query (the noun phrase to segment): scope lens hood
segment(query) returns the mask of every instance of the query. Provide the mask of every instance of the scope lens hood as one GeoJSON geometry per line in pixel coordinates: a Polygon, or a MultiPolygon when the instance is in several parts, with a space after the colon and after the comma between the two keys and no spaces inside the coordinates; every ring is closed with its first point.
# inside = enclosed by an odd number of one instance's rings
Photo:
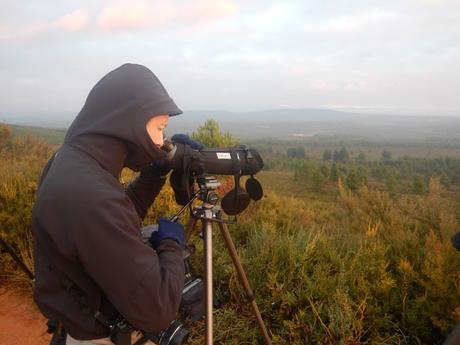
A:
{"type": "Polygon", "coordinates": [[[241,187],[237,187],[235,193],[235,189],[230,190],[223,198],[221,201],[221,206],[224,212],[229,215],[236,215],[242,212],[246,209],[249,204],[250,200],[248,193],[241,187]]]}
{"type": "Polygon", "coordinates": [[[256,201],[262,199],[263,195],[263,190],[261,185],[259,181],[252,176],[246,181],[245,186],[246,190],[252,200],[256,201]]]}

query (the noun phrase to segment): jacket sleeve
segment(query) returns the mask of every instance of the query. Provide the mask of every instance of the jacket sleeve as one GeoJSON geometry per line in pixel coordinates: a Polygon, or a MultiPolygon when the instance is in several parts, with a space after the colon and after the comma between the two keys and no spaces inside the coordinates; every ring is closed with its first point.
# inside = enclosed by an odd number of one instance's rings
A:
{"type": "Polygon", "coordinates": [[[131,182],[127,188],[126,193],[131,200],[135,207],[137,213],[140,219],[144,219],[148,209],[152,204],[164,185],[166,178],[160,175],[160,173],[150,168],[142,171],[136,179],[132,182],[131,182]]]}
{"type": "Polygon", "coordinates": [[[133,326],[146,331],[157,332],[165,328],[177,316],[184,283],[184,264],[181,247],[175,241],[166,239],[161,241],[156,251],[142,242],[140,235],[139,222],[137,215],[128,197],[120,192],[121,196],[110,198],[98,196],[95,200],[91,200],[86,216],[80,224],[80,231],[73,231],[71,239],[76,251],[78,258],[82,263],[86,271],[102,289],[107,297],[114,306],[133,326]]]}

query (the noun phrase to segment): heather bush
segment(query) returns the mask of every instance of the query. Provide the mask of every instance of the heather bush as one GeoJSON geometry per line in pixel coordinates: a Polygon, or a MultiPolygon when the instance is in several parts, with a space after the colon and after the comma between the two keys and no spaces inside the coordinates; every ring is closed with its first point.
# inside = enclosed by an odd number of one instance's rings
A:
{"type": "MultiPolygon", "coordinates": [[[[440,198],[439,182],[431,181],[430,193],[427,197],[413,196],[394,200],[385,193],[371,192],[364,187],[356,195],[339,184],[340,196],[335,204],[307,201],[277,195],[268,191],[266,199],[250,207],[235,226],[230,227],[262,313],[276,344],[440,344],[450,329],[459,321],[460,299],[459,278],[460,256],[451,246],[450,237],[458,226],[454,210],[445,199],[440,198]],[[336,217],[326,217],[323,213],[332,214],[336,217]]],[[[236,343],[257,343],[258,329],[219,235],[216,232],[215,269],[219,293],[228,296],[228,302],[216,315],[216,324],[225,324],[224,329],[215,328],[217,339],[227,339],[231,330],[236,343]],[[221,318],[234,317],[234,322],[221,318]]],[[[196,330],[192,344],[203,343],[203,333],[196,330]]]]}
{"type": "MultiPolygon", "coordinates": [[[[351,191],[338,173],[337,182],[329,181],[327,188],[319,193],[302,191],[289,173],[266,172],[262,174],[266,196],[257,203],[251,203],[247,210],[238,217],[238,222],[229,228],[264,319],[275,344],[440,344],[453,326],[460,321],[460,254],[451,247],[450,238],[458,228],[458,216],[453,201],[459,194],[446,193],[444,185],[432,177],[423,194],[400,193],[395,196],[367,184],[351,191]]],[[[52,147],[36,138],[28,137],[13,138],[3,126],[0,130],[0,235],[10,242],[28,266],[32,267],[30,227],[30,216],[40,170],[53,152],[52,147]]],[[[215,311],[215,341],[222,344],[257,344],[261,342],[257,326],[217,227],[214,231],[214,274],[215,296],[223,305],[215,311]]],[[[154,223],[159,215],[171,215],[180,208],[175,204],[172,189],[167,184],[149,211],[144,224],[154,223]]],[[[1,283],[10,282],[17,286],[28,285],[27,279],[5,253],[0,256],[1,283]]],[[[192,264],[198,273],[202,272],[202,241],[197,233],[191,240],[198,248],[192,264]]],[[[191,329],[190,344],[203,344],[205,323],[198,322],[191,329]]],[[[128,183],[136,175],[124,169],[121,182],[128,183]]],[[[180,221],[188,221],[185,215],[180,221]]]]}
{"type": "MultiPolygon", "coordinates": [[[[1,161],[0,170],[0,236],[12,246],[31,271],[33,269],[32,252],[32,237],[30,231],[31,214],[38,180],[43,167],[52,154],[53,150],[49,144],[39,138],[30,136],[13,137],[8,126],[0,125],[1,138],[0,157],[1,161]]],[[[30,287],[30,282],[26,275],[21,271],[7,254],[2,254],[0,258],[0,282],[11,281],[15,286],[23,288],[30,287]]]]}

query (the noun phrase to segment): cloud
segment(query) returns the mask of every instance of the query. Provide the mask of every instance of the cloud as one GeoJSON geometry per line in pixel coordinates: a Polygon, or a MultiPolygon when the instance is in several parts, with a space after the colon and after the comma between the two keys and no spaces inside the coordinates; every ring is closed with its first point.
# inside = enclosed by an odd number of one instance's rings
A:
{"type": "Polygon", "coordinates": [[[205,0],[197,1],[192,4],[174,4],[169,1],[162,0],[154,2],[145,0],[133,2],[125,0],[119,1],[112,1],[103,9],[98,18],[98,26],[105,31],[130,31],[141,30],[165,26],[171,24],[190,23],[198,25],[208,23],[231,15],[237,12],[237,6],[231,0],[205,0]]]}
{"type": "Polygon", "coordinates": [[[366,80],[354,80],[352,81],[348,81],[345,85],[345,89],[350,90],[367,90],[369,86],[369,82],[366,80]]]}
{"type": "Polygon", "coordinates": [[[372,27],[384,27],[393,21],[393,22],[397,19],[397,15],[395,13],[375,7],[366,13],[336,17],[332,19],[325,22],[322,28],[326,31],[335,33],[339,33],[354,32],[358,30],[367,30],[372,27]]]}
{"type": "Polygon", "coordinates": [[[10,28],[7,25],[0,23],[0,37],[4,37],[8,36],[9,32],[10,32],[10,28]]]}
{"type": "Polygon", "coordinates": [[[335,32],[337,33],[342,32],[350,32],[354,31],[358,29],[360,25],[358,21],[356,19],[348,18],[339,18],[331,20],[330,21],[326,23],[325,27],[326,31],[335,32]]]}
{"type": "Polygon", "coordinates": [[[89,24],[89,15],[87,11],[83,9],[77,9],[77,10],[51,21],[46,21],[36,22],[29,25],[22,29],[15,32],[15,36],[24,37],[31,37],[47,32],[55,30],[59,31],[60,30],[68,32],[76,32],[81,31],[87,28],[89,24]]]}
{"type": "Polygon", "coordinates": [[[282,2],[270,0],[93,0],[65,1],[7,0],[0,11],[0,47],[3,63],[0,69],[5,92],[0,93],[2,106],[50,109],[77,107],[86,94],[88,85],[109,70],[126,61],[142,63],[155,70],[185,108],[218,108],[239,109],[276,106],[286,103],[295,107],[319,104],[371,106],[441,106],[459,109],[460,61],[460,0],[347,0],[313,1],[295,0],[282,2]],[[65,85],[58,100],[48,101],[48,94],[56,92],[56,85],[65,85]],[[47,85],[27,88],[35,80],[43,80],[47,85]],[[34,98],[34,102],[20,103],[24,94],[34,98]],[[14,83],[21,76],[22,82],[14,83]]]}
{"type": "Polygon", "coordinates": [[[182,18],[189,21],[197,23],[205,23],[217,20],[237,13],[238,9],[237,5],[231,1],[227,0],[209,0],[205,1],[200,1],[196,3],[184,5],[180,10],[182,13],[182,18]]]}
{"type": "Polygon", "coordinates": [[[69,14],[64,16],[63,16],[54,22],[53,25],[57,28],[63,29],[63,30],[72,32],[81,31],[88,27],[89,21],[89,17],[88,12],[82,9],[79,9],[69,14]]]}
{"type": "Polygon", "coordinates": [[[418,5],[422,5],[439,7],[443,7],[451,5],[458,6],[458,1],[456,0],[418,0],[418,5]]]}
{"type": "Polygon", "coordinates": [[[308,83],[309,87],[314,90],[327,91],[335,90],[339,88],[340,87],[336,81],[317,79],[315,80],[310,80],[308,83]]]}
{"type": "Polygon", "coordinates": [[[116,1],[118,2],[113,2],[106,6],[98,18],[98,23],[99,27],[106,31],[114,31],[139,30],[160,25],[162,25],[170,20],[174,15],[175,8],[165,2],[163,6],[155,6],[152,2],[146,1],[128,2],[130,1],[116,1]]]}

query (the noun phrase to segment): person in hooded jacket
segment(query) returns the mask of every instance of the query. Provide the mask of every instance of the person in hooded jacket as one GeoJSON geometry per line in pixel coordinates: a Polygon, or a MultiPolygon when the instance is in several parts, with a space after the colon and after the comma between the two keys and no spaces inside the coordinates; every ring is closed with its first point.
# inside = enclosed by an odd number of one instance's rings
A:
{"type": "Polygon", "coordinates": [[[182,253],[185,240],[182,226],[164,219],[160,220],[155,249],[143,243],[140,231],[141,221],[163,186],[168,168],[163,164],[151,164],[166,158],[161,148],[163,141],[163,131],[169,118],[182,113],[155,75],[143,65],[125,64],[107,74],[91,90],[82,109],[68,130],[62,146],[44,168],[37,193],[32,219],[34,239],[35,276],[34,300],[43,314],[48,318],[59,322],[67,334],[67,344],[112,344],[107,321],[116,315],[122,316],[136,329],[157,333],[167,327],[177,314],[184,284],[184,263],[182,253]],[[119,182],[119,175],[123,167],[142,172],[125,190],[119,182]]]}

